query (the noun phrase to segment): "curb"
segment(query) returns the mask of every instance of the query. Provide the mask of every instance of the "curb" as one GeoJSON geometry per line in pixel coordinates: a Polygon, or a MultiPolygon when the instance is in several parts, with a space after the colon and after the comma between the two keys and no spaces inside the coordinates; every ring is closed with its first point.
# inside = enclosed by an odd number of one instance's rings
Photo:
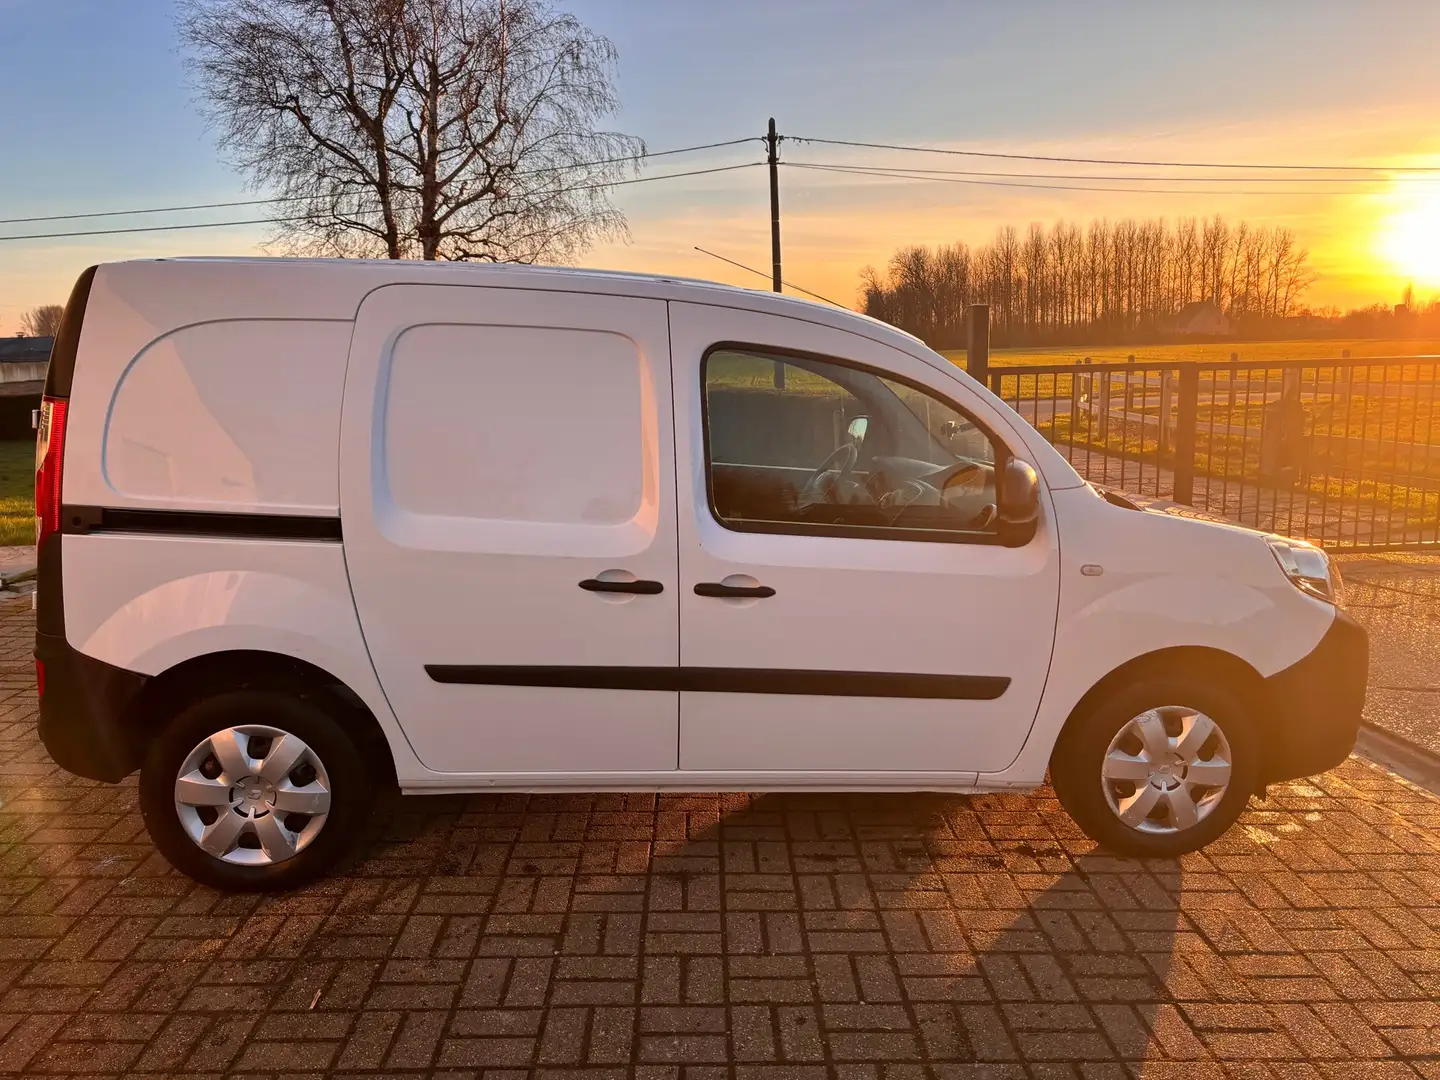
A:
{"type": "Polygon", "coordinates": [[[1440,755],[1409,740],[1385,730],[1367,721],[1362,721],[1355,748],[1356,754],[1435,794],[1440,795],[1440,755]]]}

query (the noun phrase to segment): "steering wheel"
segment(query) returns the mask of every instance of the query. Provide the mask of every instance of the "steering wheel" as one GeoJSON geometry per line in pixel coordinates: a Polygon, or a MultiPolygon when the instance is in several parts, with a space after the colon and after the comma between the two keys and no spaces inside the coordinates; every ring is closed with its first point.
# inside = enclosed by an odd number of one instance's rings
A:
{"type": "Polygon", "coordinates": [[[854,443],[844,443],[829,454],[808,478],[797,499],[798,506],[802,509],[828,501],[843,480],[847,477],[858,461],[859,452],[854,443]]]}
{"type": "Polygon", "coordinates": [[[986,503],[978,514],[965,525],[966,530],[979,531],[989,529],[998,516],[998,509],[994,503],[986,503]]]}

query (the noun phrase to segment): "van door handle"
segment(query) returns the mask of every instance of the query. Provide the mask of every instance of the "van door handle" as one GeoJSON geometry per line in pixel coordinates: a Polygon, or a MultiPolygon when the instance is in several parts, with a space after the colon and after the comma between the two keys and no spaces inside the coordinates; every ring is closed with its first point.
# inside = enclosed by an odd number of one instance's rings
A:
{"type": "Polygon", "coordinates": [[[706,597],[733,598],[766,598],[774,596],[777,592],[774,588],[767,586],[733,586],[715,582],[704,582],[695,584],[694,589],[695,594],[706,597]]]}
{"type": "Polygon", "coordinates": [[[654,580],[612,581],[591,578],[579,582],[579,587],[587,591],[605,593],[622,593],[648,595],[660,594],[663,590],[663,583],[654,580]]]}

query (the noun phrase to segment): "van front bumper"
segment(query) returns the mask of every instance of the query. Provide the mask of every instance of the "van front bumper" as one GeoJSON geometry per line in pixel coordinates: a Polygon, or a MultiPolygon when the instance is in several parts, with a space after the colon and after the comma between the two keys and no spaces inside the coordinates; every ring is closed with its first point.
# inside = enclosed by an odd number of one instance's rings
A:
{"type": "Polygon", "coordinates": [[[74,650],[63,636],[36,633],[35,658],[43,667],[43,691],[40,698],[38,731],[42,741],[53,760],[64,769],[83,778],[116,783],[139,767],[138,739],[128,737],[122,718],[147,681],[147,676],[112,666],[74,650]]]}
{"type": "Polygon", "coordinates": [[[1314,650],[1293,665],[1265,679],[1271,711],[1262,726],[1265,756],[1261,781],[1268,784],[1322,773],[1342,763],[1354,749],[1364,705],[1368,670],[1368,637],[1365,630],[1345,612],[1337,610],[1333,623],[1314,650]]]}

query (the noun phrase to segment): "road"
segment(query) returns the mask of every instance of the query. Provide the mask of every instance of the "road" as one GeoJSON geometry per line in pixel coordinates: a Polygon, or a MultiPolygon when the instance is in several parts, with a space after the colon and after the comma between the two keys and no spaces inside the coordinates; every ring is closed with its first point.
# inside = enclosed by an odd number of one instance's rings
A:
{"type": "Polygon", "coordinates": [[[1339,561],[1347,586],[1349,608],[1371,635],[1371,676],[1367,702],[1367,719],[1440,755],[1440,556],[1403,553],[1382,554],[1340,556],[1339,561]]]}

